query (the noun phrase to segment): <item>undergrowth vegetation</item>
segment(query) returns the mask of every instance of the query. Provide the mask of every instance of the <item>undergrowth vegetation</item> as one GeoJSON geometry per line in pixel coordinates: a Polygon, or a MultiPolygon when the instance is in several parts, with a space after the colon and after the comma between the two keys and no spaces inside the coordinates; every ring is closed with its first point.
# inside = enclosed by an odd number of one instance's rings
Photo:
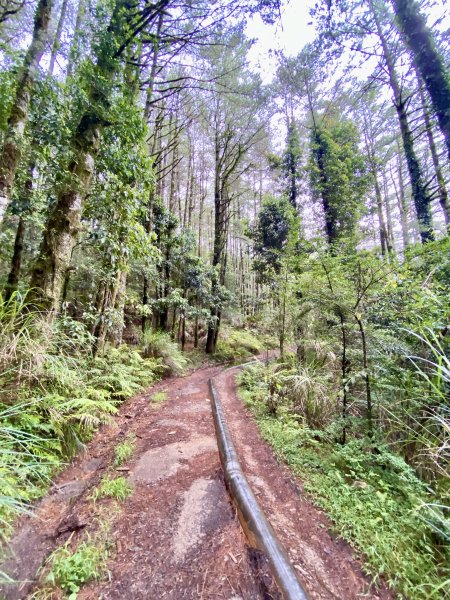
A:
{"type": "MultiPolygon", "coordinates": [[[[99,579],[106,570],[107,551],[104,545],[100,545],[96,542],[82,542],[75,551],[71,550],[68,543],[54,552],[50,559],[51,568],[44,582],[53,587],[59,587],[66,593],[69,600],[75,600],[82,585],[90,581],[99,579]]],[[[42,600],[45,596],[45,588],[40,595],[35,600],[42,600]]]]}
{"type": "Polygon", "coordinates": [[[132,493],[133,489],[130,483],[123,476],[113,477],[106,475],[92,493],[92,498],[94,502],[101,498],[112,498],[119,501],[124,501],[132,493]]]}
{"type": "Polygon", "coordinates": [[[173,341],[168,333],[161,331],[155,331],[148,329],[143,336],[143,356],[149,358],[160,360],[164,366],[166,375],[181,375],[187,367],[189,363],[188,359],[183,354],[180,350],[177,344],[173,341]]]}
{"type": "Polygon", "coordinates": [[[136,437],[133,433],[129,433],[124,440],[115,447],[114,452],[114,466],[118,467],[131,458],[135,448],[136,437]]]}
{"type": "Polygon", "coordinates": [[[268,335],[264,336],[255,330],[223,328],[217,344],[215,358],[220,362],[238,362],[262,353],[267,350],[276,347],[277,343],[275,339],[268,335]]]}
{"type": "Polygon", "coordinates": [[[240,395],[255,416],[263,436],[280,456],[304,482],[305,488],[332,519],[337,533],[366,555],[366,568],[376,580],[383,576],[392,588],[403,597],[424,600],[443,598],[450,590],[450,519],[445,507],[448,497],[440,480],[434,485],[426,484],[395,450],[375,433],[370,437],[362,433],[356,416],[349,425],[353,435],[345,444],[339,443],[342,424],[338,416],[330,418],[334,410],[333,403],[325,393],[326,381],[314,388],[314,377],[295,365],[294,356],[285,363],[276,363],[269,368],[259,364],[246,367],[239,376],[240,395]]]}
{"type": "Polygon", "coordinates": [[[0,518],[5,530],[18,511],[25,509],[28,502],[41,495],[48,485],[52,474],[61,463],[70,458],[90,439],[97,428],[117,412],[119,404],[163,375],[166,369],[162,358],[144,358],[137,350],[124,346],[108,348],[104,355],[93,357],[91,351],[91,336],[81,324],[65,317],[50,323],[28,305],[24,298],[16,294],[7,302],[0,298],[0,518]]]}

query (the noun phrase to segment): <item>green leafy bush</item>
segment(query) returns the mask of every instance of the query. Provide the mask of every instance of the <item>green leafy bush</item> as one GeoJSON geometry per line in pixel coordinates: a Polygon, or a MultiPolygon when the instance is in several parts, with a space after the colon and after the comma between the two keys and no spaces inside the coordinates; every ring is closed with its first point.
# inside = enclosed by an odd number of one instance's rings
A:
{"type": "Polygon", "coordinates": [[[58,586],[68,594],[69,600],[75,600],[82,585],[87,582],[98,579],[102,576],[106,568],[107,553],[104,546],[83,541],[73,553],[67,545],[55,551],[51,557],[51,568],[46,578],[46,582],[54,586],[58,586]]]}
{"type": "Polygon", "coordinates": [[[246,390],[251,391],[255,390],[264,379],[264,375],[266,368],[263,363],[256,362],[253,364],[248,365],[242,369],[238,375],[238,382],[241,388],[246,390]]]}

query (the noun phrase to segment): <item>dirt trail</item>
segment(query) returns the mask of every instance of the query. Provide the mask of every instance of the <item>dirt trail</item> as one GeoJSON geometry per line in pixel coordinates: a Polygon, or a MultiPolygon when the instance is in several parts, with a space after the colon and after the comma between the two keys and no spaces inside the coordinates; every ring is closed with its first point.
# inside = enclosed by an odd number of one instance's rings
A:
{"type": "Polygon", "coordinates": [[[225,488],[218,455],[210,406],[208,383],[210,377],[217,376],[216,384],[244,469],[255,492],[296,567],[301,581],[311,598],[349,600],[359,598],[392,598],[388,592],[371,590],[369,581],[362,573],[360,564],[346,544],[330,536],[328,520],[303,495],[300,485],[275,459],[270,449],[259,437],[256,426],[235,396],[234,370],[221,373],[221,368],[211,367],[198,370],[185,377],[159,383],[146,393],[126,402],[116,420],[99,432],[84,454],[76,459],[58,478],[51,493],[38,505],[34,518],[25,517],[10,546],[16,555],[0,567],[17,579],[29,582],[0,590],[0,596],[8,600],[26,599],[32,591],[37,569],[51,550],[72,535],[80,537],[91,528],[93,509],[88,490],[97,484],[111,462],[115,445],[131,430],[137,437],[136,451],[125,467],[135,490],[125,502],[111,529],[111,544],[115,547],[108,564],[110,575],[107,580],[87,585],[79,595],[80,600],[115,599],[154,599],[251,600],[280,598],[262,555],[248,546],[225,488]],[[157,408],[148,401],[157,390],[166,390],[168,399],[157,408]]]}

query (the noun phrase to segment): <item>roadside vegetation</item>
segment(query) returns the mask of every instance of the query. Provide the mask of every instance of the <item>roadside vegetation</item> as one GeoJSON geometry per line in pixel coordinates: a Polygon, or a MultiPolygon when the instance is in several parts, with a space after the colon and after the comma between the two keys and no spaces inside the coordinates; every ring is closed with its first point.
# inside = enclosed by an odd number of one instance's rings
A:
{"type": "Polygon", "coordinates": [[[54,590],[60,588],[69,600],[75,600],[83,584],[99,579],[106,573],[106,565],[108,554],[106,546],[101,544],[95,541],[82,542],[73,552],[67,544],[55,551],[50,558],[50,569],[45,578],[45,583],[52,587],[47,588],[43,588],[34,596],[36,600],[44,600],[51,597],[54,590]]]}
{"type": "Polygon", "coordinates": [[[83,325],[68,318],[48,323],[38,311],[32,310],[24,297],[16,293],[6,302],[0,296],[0,328],[1,332],[0,379],[1,394],[0,399],[0,518],[3,532],[7,532],[10,522],[18,512],[25,510],[29,502],[38,497],[47,489],[56,470],[82,448],[101,424],[107,422],[116,412],[123,401],[158,379],[165,373],[166,367],[161,358],[144,358],[137,348],[122,347],[108,349],[107,355],[93,357],[91,351],[92,337],[83,325]]]}
{"type": "Polygon", "coordinates": [[[102,498],[112,498],[119,501],[124,501],[132,493],[133,489],[130,483],[123,476],[117,477],[113,477],[106,475],[92,493],[92,498],[94,502],[102,498]]]}
{"type": "MultiPolygon", "coordinates": [[[[430,422],[424,423],[421,417],[425,406],[446,406],[445,392],[450,380],[449,364],[440,347],[427,338],[418,337],[417,341],[435,353],[435,362],[425,368],[422,360],[411,362],[411,388],[401,390],[408,395],[403,401],[386,396],[386,386],[379,380],[374,396],[374,414],[369,432],[366,410],[360,405],[357,382],[352,383],[347,414],[343,420],[341,412],[342,391],[336,385],[335,357],[328,348],[327,369],[323,370],[323,347],[308,348],[309,364],[305,367],[294,354],[287,354],[268,368],[262,364],[246,366],[238,377],[240,395],[256,419],[262,435],[280,457],[302,481],[307,492],[332,520],[335,532],[346,540],[365,556],[365,569],[376,581],[381,577],[402,597],[422,600],[444,598],[450,590],[450,521],[448,509],[448,463],[445,455],[448,432],[440,429],[440,408],[434,415],[429,413],[430,422]],[[402,426],[398,411],[404,416],[405,409],[416,432],[414,449],[410,449],[412,434],[410,425],[402,426]],[[346,439],[342,439],[345,427],[346,439]]],[[[402,358],[408,366],[408,355],[404,354],[402,358]]]]}
{"type": "Polygon", "coordinates": [[[114,449],[114,466],[118,467],[129,460],[133,454],[135,447],[136,436],[130,432],[126,437],[123,442],[119,443],[114,449]]]}

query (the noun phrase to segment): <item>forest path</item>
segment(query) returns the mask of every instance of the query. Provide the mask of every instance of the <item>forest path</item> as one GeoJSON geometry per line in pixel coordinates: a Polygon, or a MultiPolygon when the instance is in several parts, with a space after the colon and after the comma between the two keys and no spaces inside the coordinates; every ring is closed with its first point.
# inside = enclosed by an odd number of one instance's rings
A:
{"type": "Polygon", "coordinates": [[[88,448],[57,479],[51,493],[39,503],[34,518],[25,517],[10,545],[16,556],[0,568],[16,578],[31,582],[0,590],[0,596],[8,600],[27,598],[33,587],[36,570],[55,545],[61,545],[71,536],[71,544],[98,529],[99,515],[110,514],[109,540],[112,550],[108,564],[109,579],[86,585],[79,594],[80,600],[115,599],[151,599],[251,600],[280,598],[263,555],[248,546],[224,485],[212,418],[208,381],[213,376],[247,478],[298,572],[301,582],[311,599],[350,600],[362,597],[386,599],[392,597],[386,590],[374,591],[348,545],[330,535],[328,519],[304,496],[300,483],[277,461],[268,445],[260,438],[256,425],[236,396],[235,381],[236,369],[223,371],[221,367],[206,367],[182,377],[162,381],[145,393],[126,402],[114,422],[102,428],[88,448]],[[116,515],[109,499],[92,502],[90,492],[105,473],[111,473],[114,447],[131,432],[136,436],[136,447],[132,458],[114,474],[126,475],[135,488],[116,515]],[[150,401],[154,393],[162,391],[168,395],[165,402],[157,406],[150,401]]]}

